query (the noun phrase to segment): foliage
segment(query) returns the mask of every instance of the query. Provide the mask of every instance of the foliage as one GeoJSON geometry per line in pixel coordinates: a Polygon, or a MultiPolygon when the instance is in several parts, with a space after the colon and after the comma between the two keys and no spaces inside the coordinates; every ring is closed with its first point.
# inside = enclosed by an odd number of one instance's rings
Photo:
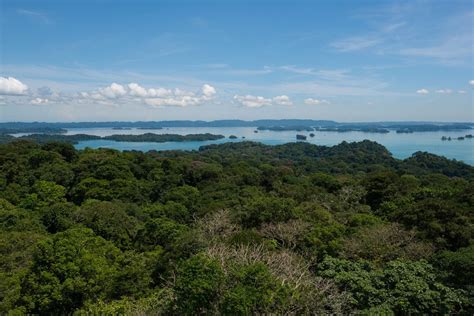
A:
{"type": "MultiPolygon", "coordinates": [[[[37,143],[5,137],[9,143],[0,145],[0,314],[157,314],[161,315],[204,314],[403,314],[473,314],[473,305],[474,167],[429,154],[419,153],[403,161],[394,159],[385,148],[373,142],[343,143],[333,147],[317,146],[301,142],[276,146],[246,142],[204,146],[199,151],[125,152],[108,149],[76,150],[71,144],[62,142],[37,143]]],[[[67,135],[55,134],[44,138],[53,139],[67,135]]]]}
{"type": "Polygon", "coordinates": [[[461,292],[454,290],[437,281],[434,268],[425,261],[390,261],[381,269],[374,267],[370,262],[362,261],[350,261],[327,257],[319,266],[321,276],[332,278],[341,288],[348,288],[352,296],[353,304],[360,309],[387,309],[396,314],[446,314],[458,310],[465,301],[461,292]]]}

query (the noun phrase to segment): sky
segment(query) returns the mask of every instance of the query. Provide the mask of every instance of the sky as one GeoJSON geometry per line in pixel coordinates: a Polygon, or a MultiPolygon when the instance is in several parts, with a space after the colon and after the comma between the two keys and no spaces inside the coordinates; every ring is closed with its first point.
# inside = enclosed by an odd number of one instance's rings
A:
{"type": "Polygon", "coordinates": [[[447,121],[472,122],[474,118],[473,94],[474,90],[474,0],[403,1],[298,1],[156,1],[132,0],[96,1],[49,1],[0,0],[0,121],[145,121],[158,120],[277,119],[281,118],[326,119],[344,122],[393,121],[447,121]]]}

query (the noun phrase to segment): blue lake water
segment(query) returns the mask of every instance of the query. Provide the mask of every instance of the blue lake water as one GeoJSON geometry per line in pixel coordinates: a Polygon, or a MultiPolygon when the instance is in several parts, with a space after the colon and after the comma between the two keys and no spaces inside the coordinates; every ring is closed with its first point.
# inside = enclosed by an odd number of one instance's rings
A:
{"type": "Polygon", "coordinates": [[[345,141],[349,142],[360,141],[367,139],[378,142],[383,145],[392,153],[395,158],[403,159],[409,157],[416,151],[424,151],[462,161],[474,166],[474,139],[442,141],[440,137],[445,136],[455,138],[469,134],[473,134],[474,130],[468,130],[445,132],[422,132],[407,134],[398,134],[393,131],[387,134],[352,132],[339,133],[335,132],[314,132],[315,138],[309,137],[309,132],[285,131],[281,132],[269,131],[261,131],[254,133],[255,128],[250,127],[216,128],[208,127],[202,128],[194,127],[192,128],[168,128],[152,130],[131,129],[127,130],[116,130],[109,128],[91,128],[69,129],[67,133],[69,135],[81,133],[86,134],[102,136],[117,134],[142,134],[146,133],[167,134],[191,134],[210,133],[223,135],[227,138],[214,141],[172,142],[159,143],[149,142],[118,142],[107,140],[98,140],[82,141],[76,145],[76,149],[93,148],[111,148],[119,150],[138,150],[142,151],[157,150],[196,150],[205,145],[248,140],[270,145],[276,145],[296,141],[296,133],[308,135],[307,142],[318,145],[332,146],[345,141]],[[232,140],[227,137],[234,135],[239,138],[232,140]]]}

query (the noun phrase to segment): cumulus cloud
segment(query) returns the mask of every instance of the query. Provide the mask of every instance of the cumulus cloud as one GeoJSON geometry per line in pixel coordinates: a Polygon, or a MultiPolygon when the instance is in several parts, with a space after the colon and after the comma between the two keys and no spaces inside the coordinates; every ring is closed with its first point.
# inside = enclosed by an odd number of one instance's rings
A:
{"type": "Polygon", "coordinates": [[[235,95],[234,100],[244,106],[252,108],[257,108],[265,106],[274,105],[280,105],[291,106],[293,103],[288,96],[284,95],[278,96],[271,98],[266,98],[262,96],[244,95],[235,95]]]}
{"type": "Polygon", "coordinates": [[[272,100],[261,96],[245,95],[246,96],[235,95],[234,98],[237,102],[247,107],[256,108],[272,104],[272,100]]]}
{"type": "Polygon", "coordinates": [[[147,98],[143,101],[148,105],[155,106],[157,107],[164,106],[172,106],[185,107],[193,105],[198,105],[202,102],[202,98],[190,96],[174,96],[176,97],[162,98],[147,98]]]}
{"type": "Polygon", "coordinates": [[[104,95],[99,92],[81,92],[77,95],[79,99],[87,99],[97,101],[101,100],[105,100],[106,98],[104,95]]]}
{"type": "Polygon", "coordinates": [[[474,80],[470,80],[469,83],[470,85],[474,86],[474,80]]]}
{"type": "Polygon", "coordinates": [[[273,102],[276,104],[281,105],[291,106],[293,104],[289,97],[285,95],[280,95],[282,96],[277,96],[273,98],[273,102]]]}
{"type": "Polygon", "coordinates": [[[326,100],[321,100],[312,98],[308,98],[304,100],[304,103],[307,105],[316,105],[325,104],[329,104],[330,102],[326,100]]]}
{"type": "Polygon", "coordinates": [[[205,84],[202,88],[202,92],[204,96],[210,98],[216,94],[216,89],[213,87],[207,84],[205,84]]]}
{"type": "Polygon", "coordinates": [[[451,94],[453,91],[450,89],[440,89],[435,91],[437,92],[435,93],[444,94],[451,94]]]}
{"type": "MultiPolygon", "coordinates": [[[[170,90],[162,88],[154,89],[150,89],[146,90],[146,97],[143,101],[148,105],[159,107],[164,106],[173,106],[184,107],[203,104],[205,101],[209,101],[214,97],[217,92],[215,88],[208,84],[204,84],[201,89],[201,94],[198,95],[192,92],[187,91],[179,89],[170,90]]],[[[140,90],[142,95],[144,91],[140,90]]],[[[138,93],[135,90],[134,94],[138,93]]],[[[138,86],[134,88],[137,90],[138,86]]]]}
{"type": "Polygon", "coordinates": [[[467,92],[464,90],[458,90],[458,93],[460,94],[464,94],[467,92]]]}
{"type": "Polygon", "coordinates": [[[129,83],[128,86],[130,93],[130,95],[134,96],[143,97],[147,97],[148,93],[148,91],[144,88],[139,85],[140,84],[134,83],[129,83]]]}
{"type": "Polygon", "coordinates": [[[30,104],[37,105],[41,105],[49,103],[49,100],[45,98],[42,98],[38,97],[36,98],[31,100],[30,103],[30,104]]]}
{"type": "MultiPolygon", "coordinates": [[[[169,96],[173,94],[173,91],[168,89],[162,88],[158,88],[154,89],[154,88],[147,89],[143,87],[136,83],[131,83],[129,84],[128,85],[129,93],[131,96],[135,96],[145,98],[161,97],[165,97],[169,96]]],[[[176,88],[174,92],[175,95],[182,94],[182,90],[177,89],[176,88]]]]}
{"type": "Polygon", "coordinates": [[[428,90],[423,88],[424,89],[420,89],[415,92],[418,94],[423,94],[421,95],[429,94],[429,91],[428,90]]]}
{"type": "Polygon", "coordinates": [[[99,89],[99,93],[103,96],[110,99],[113,99],[126,95],[127,92],[125,88],[121,85],[116,83],[112,83],[111,85],[105,88],[103,88],[99,89]]]}
{"type": "Polygon", "coordinates": [[[5,95],[23,95],[27,93],[28,87],[20,81],[12,77],[0,77],[0,94],[5,95]]]}
{"type": "Polygon", "coordinates": [[[211,101],[217,93],[216,89],[212,86],[208,84],[203,85],[198,93],[184,90],[178,88],[172,89],[160,88],[146,88],[137,83],[130,83],[124,86],[114,83],[107,87],[90,92],[81,92],[76,95],[83,102],[86,100],[92,100],[100,104],[105,101],[109,100],[115,103],[122,101],[137,102],[142,102],[145,104],[156,107],[169,106],[173,106],[184,107],[192,105],[198,105],[202,104],[206,101],[211,101]]]}

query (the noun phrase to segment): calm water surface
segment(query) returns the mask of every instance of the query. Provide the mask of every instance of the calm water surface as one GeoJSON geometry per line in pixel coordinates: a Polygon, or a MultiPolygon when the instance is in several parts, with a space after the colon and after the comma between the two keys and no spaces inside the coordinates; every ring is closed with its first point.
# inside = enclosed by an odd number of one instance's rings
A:
{"type": "Polygon", "coordinates": [[[102,136],[117,134],[142,134],[146,133],[167,134],[195,134],[208,133],[225,135],[225,139],[214,141],[182,142],[167,142],[163,143],[143,142],[118,142],[107,140],[97,140],[83,141],[76,145],[76,148],[81,149],[88,147],[93,148],[111,148],[121,150],[138,150],[142,151],[157,150],[197,150],[202,145],[216,144],[246,140],[255,141],[270,145],[282,144],[296,141],[295,137],[297,133],[307,135],[309,143],[330,146],[338,144],[343,141],[352,142],[368,139],[384,145],[396,158],[403,159],[409,157],[416,151],[425,151],[450,158],[460,160],[474,166],[474,139],[441,141],[441,136],[448,136],[455,138],[469,134],[474,134],[474,130],[468,130],[445,132],[423,132],[407,134],[398,134],[393,131],[387,134],[352,132],[339,133],[335,132],[314,132],[315,138],[309,138],[309,132],[286,131],[282,132],[268,131],[261,131],[254,133],[255,127],[216,128],[208,127],[202,128],[194,127],[192,128],[168,128],[152,130],[133,129],[129,130],[116,130],[109,128],[93,128],[69,129],[67,134],[88,134],[102,136]],[[234,134],[239,139],[232,140],[227,137],[234,134]]]}

